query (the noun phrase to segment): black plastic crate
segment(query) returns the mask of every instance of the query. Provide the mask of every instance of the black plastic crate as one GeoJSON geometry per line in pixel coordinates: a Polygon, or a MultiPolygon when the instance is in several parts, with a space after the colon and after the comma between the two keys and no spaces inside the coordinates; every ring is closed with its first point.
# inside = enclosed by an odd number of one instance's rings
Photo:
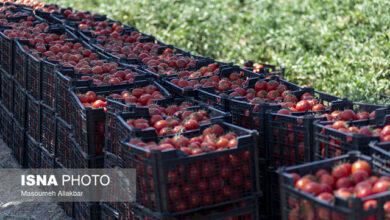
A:
{"type": "Polygon", "coordinates": [[[28,134],[27,135],[26,151],[27,167],[30,168],[40,168],[41,166],[41,144],[28,134]]]}
{"type": "Polygon", "coordinates": [[[26,126],[26,122],[27,112],[26,113],[27,107],[27,93],[25,89],[21,87],[21,86],[16,80],[14,83],[14,94],[13,99],[14,97],[13,106],[14,104],[13,112],[16,119],[24,128],[26,126]]]}
{"type": "MultiPolygon", "coordinates": [[[[183,88],[171,82],[171,80],[174,78],[166,78],[161,81],[162,85],[166,87],[169,91],[171,91],[174,96],[175,94],[175,97],[198,97],[198,89],[192,88],[183,88]]],[[[192,79],[188,81],[198,80],[202,80],[200,79],[192,79]]],[[[210,77],[202,77],[202,79],[205,79],[210,77]]]]}
{"type": "Polygon", "coordinates": [[[12,113],[8,111],[6,107],[1,103],[0,105],[1,111],[1,117],[2,123],[1,121],[2,126],[0,131],[3,139],[4,143],[6,143],[8,147],[12,149],[13,143],[14,142],[13,138],[14,134],[13,135],[14,130],[13,125],[14,127],[13,117],[14,117],[12,113]]]}
{"type": "Polygon", "coordinates": [[[118,211],[114,209],[113,209],[108,206],[104,204],[101,204],[101,219],[108,220],[118,220],[120,219],[120,215],[118,211]]]}
{"type": "Polygon", "coordinates": [[[26,131],[24,127],[25,126],[23,126],[17,122],[17,121],[14,117],[13,124],[14,122],[13,129],[14,129],[12,133],[13,142],[12,145],[13,153],[21,166],[26,166],[25,148],[26,146],[26,131]]]}
{"type": "Polygon", "coordinates": [[[55,155],[46,150],[42,145],[41,150],[41,168],[44,169],[52,169],[56,167],[56,161],[55,155]]]}
{"type": "MultiPolygon", "coordinates": [[[[61,118],[70,123],[71,119],[70,110],[70,104],[69,100],[70,94],[70,89],[73,87],[106,87],[110,85],[100,86],[93,85],[92,81],[88,80],[80,80],[80,74],[75,74],[73,68],[61,68],[56,71],[57,76],[56,83],[56,108],[61,118]]],[[[135,68],[121,65],[116,69],[119,70],[130,69],[133,71],[138,73],[139,75],[134,77],[134,84],[138,81],[145,80],[147,76],[144,72],[135,68]]],[[[105,62],[112,62],[110,59],[105,62]]],[[[83,76],[88,75],[92,75],[90,74],[83,74],[83,76]]],[[[126,83],[126,85],[131,85],[130,83],[126,83]]],[[[101,60],[104,61],[106,60],[101,60]]]]}
{"type": "Polygon", "coordinates": [[[106,116],[105,133],[105,141],[104,146],[106,150],[107,151],[116,154],[118,154],[118,147],[119,143],[116,140],[117,134],[118,117],[117,119],[116,113],[121,112],[133,112],[134,110],[134,106],[123,103],[119,100],[115,100],[109,97],[107,100],[107,112],[106,116]]]}
{"type": "MultiPolygon", "coordinates": [[[[154,105],[155,104],[163,104],[172,100],[173,96],[164,86],[157,82],[151,79],[147,79],[145,80],[140,80],[129,85],[122,85],[119,87],[117,87],[119,92],[121,90],[119,89],[125,90],[129,90],[129,92],[136,88],[141,88],[149,85],[153,85],[157,87],[160,92],[164,97],[165,98],[153,100],[154,105]]],[[[126,111],[131,112],[135,111],[133,109],[137,107],[138,108],[147,108],[147,106],[137,106],[133,103],[126,103],[124,99],[120,98],[115,99],[111,97],[107,97],[107,111],[110,112],[122,112],[126,111]]],[[[110,86],[105,88],[110,88],[111,90],[110,86]]]]}
{"type": "Polygon", "coordinates": [[[49,62],[45,60],[42,60],[41,66],[42,64],[41,84],[42,90],[41,97],[44,103],[50,107],[54,108],[55,106],[56,84],[56,76],[55,72],[56,68],[56,64],[49,62]]]}
{"type": "Polygon", "coordinates": [[[74,217],[74,203],[72,202],[59,202],[58,204],[64,211],[67,216],[73,219],[74,217]]]}
{"type": "Polygon", "coordinates": [[[223,111],[229,112],[230,110],[230,100],[227,94],[217,94],[214,88],[208,87],[210,88],[201,88],[197,90],[197,95],[196,97],[201,101],[210,105],[223,111]]]}
{"type": "Polygon", "coordinates": [[[15,78],[21,86],[25,89],[27,88],[27,77],[28,65],[27,54],[22,45],[19,41],[15,41],[14,60],[13,71],[15,78]]]}
{"type": "MultiPolygon", "coordinates": [[[[319,160],[329,158],[331,158],[345,154],[349,151],[358,150],[365,154],[369,154],[369,148],[368,146],[371,141],[379,141],[379,136],[367,136],[362,134],[352,133],[345,133],[331,127],[334,122],[326,121],[319,121],[314,123],[314,145],[313,143],[314,149],[314,160],[319,160]]],[[[384,124],[388,124],[385,119],[384,121],[378,121],[374,119],[370,120],[365,120],[345,122],[349,125],[358,127],[366,126],[370,126],[379,127],[384,124]]]]}
{"type": "Polygon", "coordinates": [[[279,67],[275,65],[262,63],[255,63],[252,61],[246,61],[243,67],[243,68],[254,72],[263,74],[267,76],[267,78],[274,76],[276,76],[280,78],[284,78],[285,68],[286,67],[279,67]]]}
{"type": "MultiPolygon", "coordinates": [[[[105,150],[104,161],[104,168],[107,169],[113,169],[118,168],[122,165],[120,157],[105,150]]],[[[119,186],[120,182],[118,182],[119,178],[114,177],[112,180],[111,185],[110,183],[109,188],[106,189],[105,193],[107,193],[107,195],[113,196],[112,200],[110,201],[115,201],[115,196],[118,195],[117,192],[119,190],[119,186]]],[[[119,210],[120,203],[118,202],[103,202],[105,205],[114,210],[119,210]]]]}
{"type": "Polygon", "coordinates": [[[88,155],[85,153],[71,136],[69,136],[70,140],[70,146],[72,153],[71,168],[77,169],[94,168],[103,168],[104,166],[104,155],[88,155]]]}
{"type": "Polygon", "coordinates": [[[70,168],[71,166],[72,157],[71,142],[69,135],[71,132],[71,125],[66,122],[59,117],[56,117],[56,145],[55,149],[56,151],[55,155],[57,156],[57,160],[66,168],[70,168]]]}
{"type": "MultiPolygon", "coordinates": [[[[266,130],[267,138],[266,137],[267,158],[269,161],[269,166],[275,168],[282,166],[287,166],[296,165],[315,160],[314,159],[314,151],[313,153],[314,143],[313,124],[314,120],[325,120],[325,117],[318,117],[317,115],[325,111],[292,112],[291,115],[278,114],[275,110],[272,112],[267,112],[266,130]]],[[[300,100],[302,94],[309,92],[317,101],[325,106],[331,106],[332,102],[341,100],[341,98],[314,90],[309,88],[306,88],[300,91],[291,92],[300,100]]]]}
{"type": "Polygon", "coordinates": [[[374,119],[378,121],[383,121],[388,113],[390,113],[390,106],[377,105],[373,104],[367,104],[363,103],[353,102],[347,99],[342,99],[344,100],[337,101],[333,101],[331,104],[331,111],[335,111],[337,110],[342,111],[348,109],[355,111],[355,113],[362,112],[366,112],[370,114],[375,111],[375,115],[374,119]]]}
{"type": "Polygon", "coordinates": [[[41,142],[44,148],[51,154],[55,154],[56,138],[56,113],[55,109],[42,103],[41,106],[41,142]]]}
{"type": "Polygon", "coordinates": [[[126,213],[121,213],[121,217],[123,216],[124,219],[132,219],[165,220],[176,220],[193,219],[200,220],[204,219],[227,220],[231,219],[242,220],[257,220],[262,218],[258,210],[260,205],[256,200],[256,196],[248,196],[248,197],[240,199],[236,201],[219,205],[206,209],[200,209],[196,211],[179,214],[171,214],[158,212],[154,212],[151,210],[137,203],[132,203],[126,213]]]}
{"type": "Polygon", "coordinates": [[[57,70],[56,73],[57,77],[56,82],[56,89],[57,87],[56,94],[56,108],[58,111],[59,116],[67,122],[69,123],[71,122],[70,107],[69,96],[70,98],[70,89],[72,86],[89,86],[88,82],[84,85],[83,84],[73,85],[74,80],[68,76],[63,75],[61,72],[57,70]]]}
{"type": "MultiPolygon", "coordinates": [[[[148,120],[153,116],[147,112],[143,111],[138,111],[136,108],[135,112],[128,112],[116,113],[117,120],[116,118],[117,123],[115,126],[116,132],[109,137],[112,143],[112,150],[116,150],[115,147],[117,147],[120,141],[126,138],[133,137],[166,137],[176,135],[174,134],[164,135],[162,136],[158,134],[156,129],[152,127],[145,129],[141,129],[129,126],[127,123],[127,120],[132,119],[134,120],[142,118],[148,120]]],[[[185,110],[195,112],[201,110],[203,110],[207,112],[210,122],[203,124],[199,124],[200,127],[208,127],[212,123],[223,120],[227,122],[231,122],[230,114],[224,112],[216,109],[210,106],[205,105],[201,105],[189,107],[185,110]]],[[[195,131],[193,130],[186,130],[182,133],[184,134],[195,131]]],[[[108,128],[109,131],[114,128],[108,128]]],[[[164,115],[163,118],[167,118],[164,115]]]]}
{"type": "Polygon", "coordinates": [[[27,73],[27,89],[28,93],[32,95],[35,99],[40,100],[41,100],[42,96],[42,64],[41,60],[30,53],[27,53],[26,57],[27,61],[28,68],[27,73]]]}
{"type": "Polygon", "coordinates": [[[376,166],[380,167],[380,170],[383,172],[390,173],[390,143],[388,142],[382,142],[372,141],[374,142],[370,142],[369,147],[370,148],[369,152],[371,157],[372,157],[375,162],[376,166]]]}
{"type": "MultiPolygon", "coordinates": [[[[258,144],[260,149],[259,155],[266,155],[265,148],[265,136],[266,138],[265,129],[266,129],[265,125],[266,117],[265,112],[277,110],[281,108],[280,104],[276,103],[270,103],[252,104],[247,101],[240,98],[235,98],[229,97],[229,109],[232,116],[232,120],[233,124],[236,124],[245,128],[257,130],[259,134],[258,144]]],[[[298,91],[303,89],[297,85],[287,81],[274,77],[270,79],[265,79],[266,83],[270,80],[274,80],[284,85],[291,91],[298,91]]],[[[250,89],[254,87],[253,81],[249,86],[250,89]]]]}
{"type": "Polygon", "coordinates": [[[2,76],[1,79],[1,100],[4,106],[12,113],[13,109],[13,99],[14,87],[13,76],[9,74],[2,68],[0,70],[2,76]]]}
{"type": "MultiPolygon", "coordinates": [[[[142,107],[138,106],[136,107],[130,103],[126,103],[121,99],[114,99],[108,96],[107,101],[106,129],[105,146],[106,150],[115,154],[118,154],[118,144],[120,143],[115,140],[121,140],[117,138],[117,125],[120,125],[117,119],[118,119],[115,113],[124,112],[132,112],[137,111],[141,114],[145,115],[149,113],[149,107],[147,106],[142,107]]],[[[185,101],[189,102],[194,103],[195,106],[201,104],[193,98],[176,98],[174,99],[157,100],[153,103],[162,106],[167,107],[170,105],[175,104],[179,104],[185,101]]]]}
{"type": "MultiPolygon", "coordinates": [[[[99,154],[103,154],[102,150],[104,146],[105,118],[105,112],[103,108],[96,109],[89,107],[85,107],[80,101],[76,95],[76,93],[80,92],[80,88],[75,90],[71,90],[70,104],[71,102],[71,118],[72,132],[76,141],[80,146],[86,154],[91,155],[99,154]]],[[[83,88],[82,91],[86,92],[94,89],[87,88],[83,88]]]]}
{"type": "Polygon", "coordinates": [[[32,95],[27,94],[27,110],[26,127],[28,132],[37,142],[41,142],[41,102],[36,100],[32,95]]]}
{"type": "Polygon", "coordinates": [[[7,36],[2,32],[0,32],[0,43],[1,53],[0,60],[1,66],[8,74],[12,75],[13,73],[13,66],[14,60],[13,56],[14,48],[15,41],[7,36]]]}
{"type": "Polygon", "coordinates": [[[101,219],[101,208],[99,204],[97,203],[77,202],[75,202],[74,205],[74,215],[75,219],[80,220],[97,220],[101,219]]]}
{"type": "Polygon", "coordinates": [[[144,80],[129,85],[105,86],[76,88],[72,89],[70,98],[72,119],[73,133],[77,142],[86,154],[98,154],[103,155],[102,151],[105,143],[105,130],[106,114],[103,108],[94,109],[94,108],[84,106],[77,97],[76,93],[85,93],[88,91],[94,91],[98,95],[102,95],[107,96],[113,93],[120,93],[125,90],[130,91],[135,88],[142,87],[149,85],[156,85],[165,98],[155,101],[164,101],[167,99],[171,99],[171,95],[159,84],[151,80],[144,80]]]}
{"type": "MultiPolygon", "coordinates": [[[[237,141],[237,147],[220,151],[203,153],[198,155],[185,156],[180,150],[169,150],[165,151],[153,150],[149,151],[141,147],[130,144],[128,139],[121,141],[123,168],[135,168],[137,173],[137,184],[136,201],[151,210],[169,213],[176,213],[189,212],[207,208],[224,202],[233,201],[259,192],[257,156],[256,145],[255,132],[244,129],[225,122],[218,123],[225,128],[225,132],[236,132],[238,136],[237,141]],[[193,198],[195,202],[183,209],[177,201],[190,201],[190,195],[200,196],[197,198],[193,198]],[[200,204],[196,202],[201,196],[204,203],[200,204]],[[213,185],[208,186],[210,180],[213,185]],[[200,184],[203,188],[198,188],[200,184]]],[[[202,131],[196,131],[191,134],[187,134],[186,137],[192,137],[200,135],[202,131]]]]}
{"type": "Polygon", "coordinates": [[[294,181],[290,173],[295,173],[301,176],[308,174],[312,174],[321,169],[329,171],[338,164],[344,162],[348,162],[352,163],[357,160],[365,160],[371,165],[372,175],[384,175],[388,176],[390,174],[381,172],[381,167],[377,165],[375,159],[364,155],[359,152],[353,151],[345,155],[338,157],[287,168],[283,168],[279,170],[279,177],[280,183],[282,219],[289,219],[289,217],[293,217],[297,219],[306,219],[310,218],[315,219],[323,218],[328,219],[332,216],[332,219],[358,220],[369,219],[385,219],[385,211],[383,208],[385,203],[390,200],[390,193],[383,193],[369,196],[361,199],[357,197],[344,198],[337,196],[334,197],[335,199],[334,203],[326,202],[317,198],[314,196],[303,192],[296,188],[294,181]],[[363,203],[368,200],[377,200],[377,205],[367,210],[363,209],[363,203]]]}

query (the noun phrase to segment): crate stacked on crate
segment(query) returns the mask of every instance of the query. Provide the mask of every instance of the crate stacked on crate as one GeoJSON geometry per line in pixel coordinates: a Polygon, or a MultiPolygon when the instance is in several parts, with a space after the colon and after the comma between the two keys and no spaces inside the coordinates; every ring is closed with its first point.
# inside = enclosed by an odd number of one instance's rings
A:
{"type": "Polygon", "coordinates": [[[115,84],[131,84],[138,81],[148,79],[148,74],[141,70],[130,66],[119,64],[110,60],[99,60],[99,62],[92,66],[89,72],[85,70],[83,74],[79,73],[78,74],[74,68],[69,68],[57,70],[57,80],[56,103],[56,107],[58,111],[61,118],[70,123],[70,104],[68,100],[70,96],[70,87],[79,87],[108,85],[115,84]]]}
{"type": "Polygon", "coordinates": [[[114,86],[98,86],[75,88],[71,91],[69,99],[71,108],[72,122],[72,132],[75,139],[85,154],[90,155],[102,155],[103,153],[105,131],[106,113],[106,109],[107,105],[105,97],[110,96],[114,98],[121,98],[130,103],[143,106],[156,100],[170,99],[172,95],[157,83],[151,80],[144,80],[142,81],[138,81],[131,84],[126,84],[114,86]]]}
{"type": "MultiPolygon", "coordinates": [[[[206,66],[204,66],[197,70],[186,70],[179,72],[175,75],[168,77],[163,80],[164,85],[176,95],[181,96],[199,97],[200,100],[207,101],[211,104],[213,100],[209,100],[208,98],[213,99],[206,92],[202,93],[200,89],[204,89],[207,91],[214,90],[218,93],[227,93],[238,87],[244,87],[260,78],[264,78],[263,75],[254,73],[236,66],[228,65],[216,62],[212,62],[206,66]]],[[[228,111],[227,106],[219,106],[220,102],[225,105],[224,98],[218,98],[222,101],[212,103],[216,107],[220,108],[221,110],[228,111]]]]}
{"type": "Polygon", "coordinates": [[[266,195],[267,199],[268,210],[272,210],[272,216],[279,217],[279,203],[280,205],[277,174],[275,170],[281,166],[288,166],[301,164],[313,161],[313,135],[313,124],[315,120],[325,120],[326,118],[323,114],[329,112],[332,102],[340,101],[341,98],[320,92],[310,88],[305,88],[301,90],[291,92],[291,96],[286,96],[284,100],[286,104],[282,105],[282,109],[266,112],[266,142],[265,144],[268,163],[266,172],[267,180],[267,191],[266,195]]]}
{"type": "Polygon", "coordinates": [[[359,152],[353,151],[345,155],[333,158],[281,169],[279,173],[280,180],[281,204],[282,219],[343,219],[347,220],[372,219],[388,219],[390,212],[389,176],[390,174],[384,171],[381,163],[378,163],[376,158],[372,158],[364,155],[359,152]]]}
{"type": "Polygon", "coordinates": [[[199,214],[210,209],[215,211],[223,204],[231,204],[247,199],[256,198],[262,194],[260,190],[257,175],[258,171],[257,156],[255,132],[244,129],[225,122],[217,122],[209,127],[204,127],[181,135],[168,138],[157,144],[162,138],[145,136],[140,139],[125,138],[121,143],[122,168],[135,168],[137,173],[137,187],[136,200],[135,204],[121,203],[120,213],[134,213],[131,209],[136,206],[144,207],[162,215],[168,214],[172,217],[183,215],[199,214]],[[207,142],[207,138],[215,135],[218,139],[213,147],[213,141],[207,142]],[[199,145],[208,146],[206,150],[199,145]],[[145,145],[146,141],[150,146],[145,145]],[[190,140],[194,143],[189,144],[190,140]]]}

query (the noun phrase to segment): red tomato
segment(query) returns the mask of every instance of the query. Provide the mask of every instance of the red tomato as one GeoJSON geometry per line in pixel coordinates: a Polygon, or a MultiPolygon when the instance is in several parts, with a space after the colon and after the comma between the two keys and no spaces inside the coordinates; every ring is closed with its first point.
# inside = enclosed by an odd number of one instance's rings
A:
{"type": "Polygon", "coordinates": [[[160,115],[153,115],[150,120],[150,123],[154,126],[155,123],[161,120],[163,120],[162,116],[160,115]]]}
{"type": "Polygon", "coordinates": [[[219,138],[215,145],[217,149],[223,149],[227,147],[229,143],[228,139],[224,138],[219,138]]]}
{"type": "Polygon", "coordinates": [[[344,121],[348,121],[356,119],[355,118],[355,114],[353,110],[348,109],[343,111],[339,114],[339,119],[344,121]]]}
{"type": "Polygon", "coordinates": [[[390,190],[390,182],[382,180],[379,181],[373,186],[372,191],[374,194],[385,192],[390,190]]]}
{"type": "Polygon", "coordinates": [[[356,161],[352,164],[352,166],[351,170],[352,174],[356,172],[357,171],[362,170],[366,171],[369,176],[371,173],[371,168],[368,162],[367,162],[363,160],[358,160],[356,161]]]}
{"type": "Polygon", "coordinates": [[[296,182],[295,187],[302,190],[307,184],[311,182],[312,181],[307,178],[301,178],[296,182]]]}
{"type": "Polygon", "coordinates": [[[315,182],[310,182],[306,184],[302,187],[302,189],[301,190],[305,192],[310,194],[317,195],[321,193],[321,189],[320,184],[319,184],[315,182]]]}
{"type": "Polygon", "coordinates": [[[308,110],[309,110],[310,106],[309,107],[309,102],[306,100],[301,100],[303,101],[299,101],[296,106],[295,109],[296,107],[297,111],[301,111],[302,112],[308,110]]]}
{"type": "Polygon", "coordinates": [[[317,104],[312,107],[312,111],[319,111],[324,110],[324,106],[321,104],[317,104]]]}
{"type": "Polygon", "coordinates": [[[96,93],[92,91],[88,91],[85,95],[86,98],[87,96],[88,102],[93,103],[91,102],[95,102],[96,98],[96,93]]]}
{"type": "Polygon", "coordinates": [[[352,173],[352,179],[355,184],[356,184],[363,181],[367,180],[369,177],[369,173],[368,175],[367,171],[363,170],[358,170],[352,173]]]}
{"type": "Polygon", "coordinates": [[[332,128],[338,129],[343,128],[347,128],[347,127],[344,121],[338,121],[334,122],[332,126],[334,127],[332,128]]]}
{"type": "Polygon", "coordinates": [[[183,124],[183,126],[184,126],[186,130],[193,130],[198,129],[200,128],[199,124],[196,120],[192,119],[190,119],[186,120],[183,124]]]}
{"type": "Polygon", "coordinates": [[[107,107],[106,102],[105,102],[101,100],[97,100],[92,104],[93,108],[102,108],[107,107]]]}
{"type": "Polygon", "coordinates": [[[159,131],[163,128],[167,127],[167,122],[164,120],[159,120],[161,121],[157,121],[154,125],[154,128],[158,131],[159,131]]]}
{"type": "Polygon", "coordinates": [[[345,188],[347,188],[353,186],[353,184],[349,178],[350,177],[341,177],[343,178],[339,178],[336,182],[336,189],[345,188]]]}
{"type": "Polygon", "coordinates": [[[351,165],[349,163],[346,163],[342,164],[336,167],[332,170],[332,176],[337,179],[344,177],[348,177],[350,175],[351,171],[351,165]]]}
{"type": "Polygon", "coordinates": [[[334,200],[334,196],[330,193],[324,192],[320,194],[316,197],[322,200],[332,202],[333,204],[334,200]]]}
{"type": "Polygon", "coordinates": [[[364,210],[368,210],[374,208],[378,207],[377,206],[377,201],[375,200],[368,200],[364,202],[363,206],[364,210]]]}

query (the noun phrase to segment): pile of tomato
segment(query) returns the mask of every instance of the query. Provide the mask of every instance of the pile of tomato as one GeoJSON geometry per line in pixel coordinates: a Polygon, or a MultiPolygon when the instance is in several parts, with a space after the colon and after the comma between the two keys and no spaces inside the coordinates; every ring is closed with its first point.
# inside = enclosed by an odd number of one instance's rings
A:
{"type": "MultiPolygon", "coordinates": [[[[333,205],[335,201],[335,196],[345,199],[357,197],[363,199],[363,207],[365,211],[369,210],[373,208],[377,208],[378,201],[375,199],[368,199],[368,197],[378,194],[383,194],[389,191],[390,187],[390,176],[379,176],[373,172],[370,164],[364,160],[358,160],[352,163],[348,162],[341,162],[329,170],[323,169],[318,169],[315,173],[302,176],[296,173],[290,173],[291,177],[293,178],[296,189],[313,196],[320,200],[325,201],[333,205]]],[[[346,219],[346,217],[331,210],[320,207],[315,207],[306,200],[301,200],[299,201],[293,197],[287,198],[290,209],[289,219],[297,219],[302,218],[309,219],[313,219],[316,214],[321,219],[346,219]]],[[[390,216],[390,201],[384,203],[384,206],[382,207],[385,211],[386,218],[390,216]]],[[[376,215],[366,217],[366,219],[377,219],[376,215]]]]}

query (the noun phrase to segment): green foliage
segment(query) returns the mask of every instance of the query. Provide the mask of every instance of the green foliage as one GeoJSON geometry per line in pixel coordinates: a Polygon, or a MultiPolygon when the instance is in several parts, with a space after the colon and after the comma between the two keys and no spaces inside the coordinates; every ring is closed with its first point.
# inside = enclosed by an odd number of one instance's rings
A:
{"type": "Polygon", "coordinates": [[[163,41],[183,48],[201,55],[208,56],[224,61],[231,61],[241,64],[248,59],[256,60],[287,66],[287,79],[301,85],[308,86],[336,95],[349,97],[353,100],[369,102],[380,102],[379,97],[380,92],[389,94],[390,30],[390,2],[386,0],[227,0],[85,0],[47,0],[49,2],[104,14],[130,25],[135,25],[138,29],[155,36],[163,41]]]}

